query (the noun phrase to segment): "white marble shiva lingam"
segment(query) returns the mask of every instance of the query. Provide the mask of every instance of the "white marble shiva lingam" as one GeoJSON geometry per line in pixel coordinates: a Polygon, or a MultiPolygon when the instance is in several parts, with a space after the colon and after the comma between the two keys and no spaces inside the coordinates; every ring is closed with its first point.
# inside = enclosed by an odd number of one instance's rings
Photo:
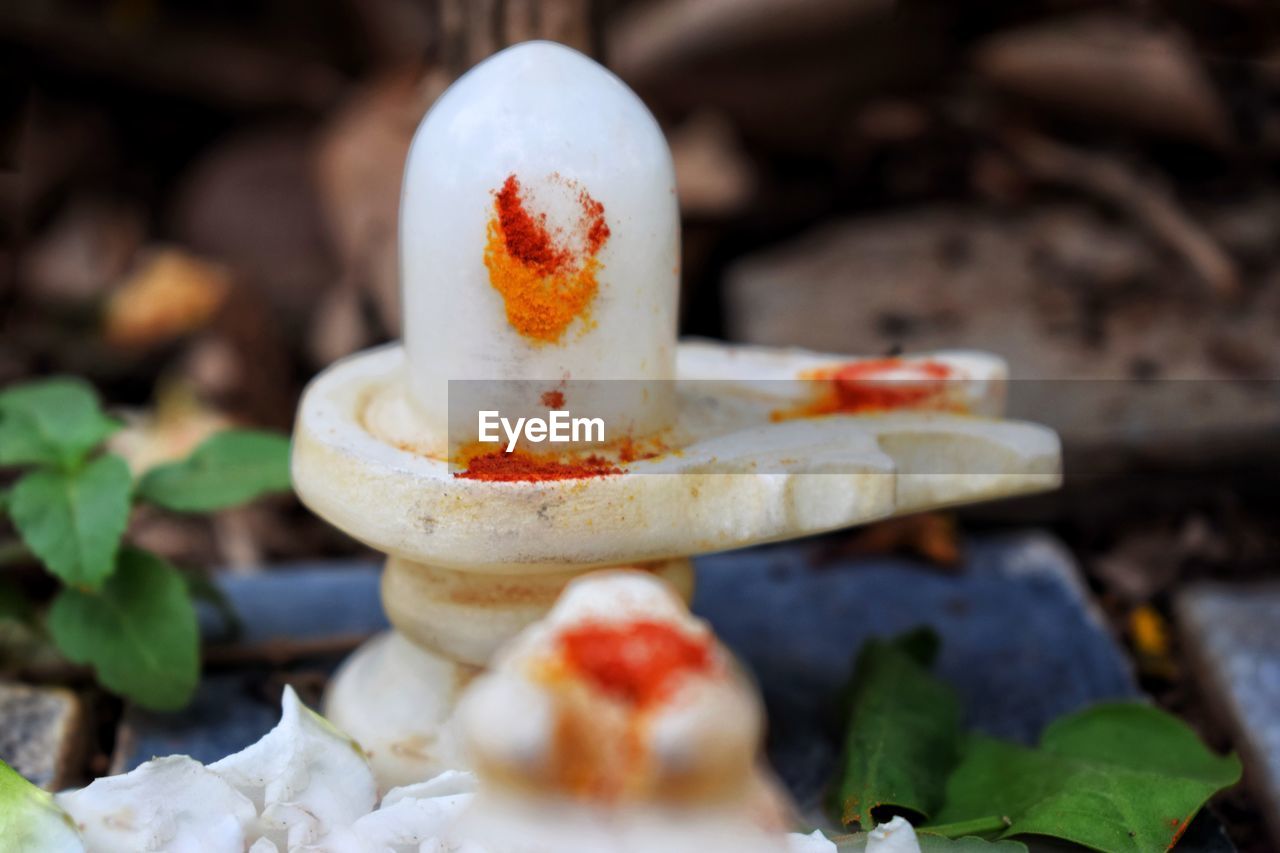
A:
{"type": "Polygon", "coordinates": [[[299,406],[292,467],[297,491],[311,510],[388,556],[381,595],[394,630],[367,642],[338,671],[326,700],[326,714],[365,747],[383,786],[415,781],[462,762],[451,718],[457,695],[503,642],[544,614],[572,578],[600,567],[630,567],[664,578],[687,599],[694,586],[690,555],[791,538],[918,510],[1052,488],[1060,479],[1057,435],[1037,425],[999,420],[1006,370],[1000,359],[970,351],[876,360],[676,340],[680,226],[670,153],[654,117],[619,79],[585,56],[556,44],[536,41],[504,50],[463,76],[436,103],[415,134],[404,178],[400,231],[404,342],[360,353],[330,367],[312,382],[299,406]],[[503,380],[504,406],[514,410],[605,410],[627,427],[590,451],[465,453],[450,439],[450,380],[503,380]]]}

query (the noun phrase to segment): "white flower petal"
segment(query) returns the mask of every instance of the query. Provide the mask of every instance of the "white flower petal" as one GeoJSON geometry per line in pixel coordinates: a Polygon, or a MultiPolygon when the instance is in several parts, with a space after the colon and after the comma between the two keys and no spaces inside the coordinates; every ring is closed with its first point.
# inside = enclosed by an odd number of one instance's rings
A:
{"type": "Polygon", "coordinates": [[[489,853],[488,849],[478,843],[471,841],[450,842],[439,839],[433,839],[423,843],[417,850],[417,853],[489,853]]]}
{"type": "Polygon", "coordinates": [[[369,843],[352,829],[348,827],[344,827],[333,830],[320,841],[315,844],[290,848],[289,853],[393,853],[392,849],[383,845],[369,843]]]}
{"type": "Polygon", "coordinates": [[[334,829],[347,826],[372,810],[376,801],[376,784],[366,759],[358,745],[300,702],[292,688],[285,688],[281,722],[257,743],[209,766],[244,795],[250,798],[261,812],[261,834],[287,849],[318,842],[334,829]]]}
{"type": "Polygon", "coordinates": [[[470,803],[474,795],[467,793],[428,798],[403,798],[356,821],[351,828],[362,839],[377,848],[390,848],[398,852],[415,850],[424,842],[446,836],[460,815],[470,803]]]}
{"type": "Polygon", "coordinates": [[[425,781],[391,789],[383,798],[380,807],[384,809],[405,798],[421,799],[460,794],[475,793],[479,787],[475,774],[469,771],[447,770],[425,781]]]}
{"type": "Polygon", "coordinates": [[[793,833],[789,834],[787,840],[787,847],[788,853],[835,853],[837,846],[831,841],[818,829],[808,835],[793,833]]]}
{"type": "Polygon", "coordinates": [[[253,804],[222,778],[187,756],[174,756],[152,760],[125,774],[98,779],[84,789],[56,795],[56,801],[78,823],[87,848],[95,853],[138,853],[142,851],[165,851],[169,853],[242,853],[246,844],[246,830],[256,816],[253,804]]]}
{"type": "Polygon", "coordinates": [[[889,823],[879,825],[868,834],[866,853],[921,853],[921,849],[912,825],[900,816],[896,816],[889,823]]]}

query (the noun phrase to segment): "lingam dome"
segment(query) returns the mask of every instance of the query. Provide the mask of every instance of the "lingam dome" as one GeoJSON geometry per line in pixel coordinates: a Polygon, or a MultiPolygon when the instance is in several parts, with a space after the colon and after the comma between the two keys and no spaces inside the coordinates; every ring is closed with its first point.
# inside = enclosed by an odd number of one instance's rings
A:
{"type": "MultiPolygon", "coordinates": [[[[679,228],[672,159],[659,126],[639,98],[618,77],[575,50],[541,40],[518,45],[489,58],[457,81],[427,114],[414,137],[404,176],[400,230],[401,284],[410,387],[425,428],[439,433],[448,404],[448,380],[670,379],[674,377],[679,250],[679,228]]],[[[642,429],[659,429],[666,414],[649,406],[642,429]]]]}

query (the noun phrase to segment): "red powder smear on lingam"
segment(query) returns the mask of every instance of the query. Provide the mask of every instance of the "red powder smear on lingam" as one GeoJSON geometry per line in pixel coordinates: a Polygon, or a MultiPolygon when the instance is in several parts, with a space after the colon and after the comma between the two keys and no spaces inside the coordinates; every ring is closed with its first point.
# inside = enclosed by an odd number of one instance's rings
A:
{"type": "Polygon", "coordinates": [[[470,458],[466,470],[453,474],[455,478],[500,482],[540,482],[589,478],[624,474],[625,470],[615,465],[609,460],[597,455],[591,455],[581,459],[564,459],[549,455],[543,455],[518,450],[511,452],[497,451],[480,454],[470,458]]]}
{"type": "Polygon", "coordinates": [[[952,376],[952,369],[944,363],[927,360],[910,362],[896,357],[852,362],[836,367],[809,371],[801,375],[801,379],[822,383],[816,400],[792,409],[772,412],[774,421],[837,413],[861,413],[902,409],[963,410],[963,405],[958,401],[946,399],[946,380],[952,376]],[[906,373],[905,377],[888,375],[894,373],[906,373]]]}
{"type": "Polygon", "coordinates": [[[565,396],[562,390],[552,390],[543,393],[540,398],[542,405],[552,409],[563,409],[565,402],[565,396]]]}
{"type": "Polygon", "coordinates": [[[495,193],[494,217],[490,220],[484,258],[491,284],[503,297],[508,322],[518,333],[539,343],[557,343],[574,319],[585,318],[598,289],[597,273],[601,266],[598,255],[611,234],[603,205],[581,189],[576,197],[582,210],[573,235],[552,233],[545,213],[530,212],[518,178],[512,173],[495,193]]]}
{"type": "Polygon", "coordinates": [[[561,635],[559,641],[562,654],[570,671],[585,679],[604,692],[634,706],[649,706],[667,697],[685,676],[707,672],[713,664],[709,639],[692,636],[669,624],[648,619],[625,623],[586,623],[570,629],[561,635]]]}

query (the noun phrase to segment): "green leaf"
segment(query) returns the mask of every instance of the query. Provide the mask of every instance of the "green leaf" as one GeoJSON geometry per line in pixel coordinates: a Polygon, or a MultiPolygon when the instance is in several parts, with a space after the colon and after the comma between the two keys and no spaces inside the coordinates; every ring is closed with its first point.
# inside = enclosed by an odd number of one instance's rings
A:
{"type": "Polygon", "coordinates": [[[71,469],[121,425],[105,415],[91,386],[78,379],[60,378],[19,385],[0,392],[0,465],[47,464],[71,469]]]}
{"type": "Polygon", "coordinates": [[[922,853],[1027,853],[1027,846],[1020,842],[1011,840],[989,841],[973,836],[951,839],[918,831],[917,836],[922,853]]]}
{"type": "Polygon", "coordinates": [[[85,848],[73,821],[64,811],[55,804],[51,795],[32,784],[4,762],[0,760],[0,847],[13,853],[83,853],[85,848]]]}
{"type": "Polygon", "coordinates": [[[159,710],[177,709],[187,703],[197,684],[199,675],[198,632],[196,615],[185,584],[177,570],[153,554],[127,547],[121,553],[117,570],[98,595],[65,588],[54,601],[47,621],[57,647],[73,662],[92,665],[103,685],[146,707],[159,710]]]}
{"type": "Polygon", "coordinates": [[[841,825],[868,827],[901,812],[916,819],[929,816],[942,805],[946,776],[956,762],[961,735],[958,700],[950,689],[927,670],[938,644],[931,632],[914,632],[892,641],[873,639],[864,644],[856,664],[840,774],[833,793],[832,809],[841,825]]]}
{"type": "Polygon", "coordinates": [[[1172,716],[1146,705],[1122,703],[1101,705],[1058,720],[1045,731],[1039,749],[1029,749],[974,734],[967,740],[960,763],[948,781],[946,803],[935,822],[947,824],[999,815],[1011,823],[1003,836],[1031,834],[1058,838],[1102,851],[1147,851],[1168,849],[1211,795],[1238,782],[1242,768],[1235,756],[1219,757],[1202,744],[1192,730],[1172,716]]]}
{"type": "Polygon", "coordinates": [[[178,512],[208,512],[244,503],[270,492],[288,491],[290,487],[289,442],[286,437],[271,433],[248,430],[228,430],[214,435],[199,446],[186,460],[159,466],[144,475],[139,488],[140,497],[154,504],[178,512]]]}
{"type": "Polygon", "coordinates": [[[130,509],[131,474],[125,462],[118,456],[108,454],[100,457],[82,468],[71,471],[37,470],[21,479],[13,489],[11,512],[13,522],[23,540],[48,569],[68,585],[96,590],[112,572],[130,509]]]}

